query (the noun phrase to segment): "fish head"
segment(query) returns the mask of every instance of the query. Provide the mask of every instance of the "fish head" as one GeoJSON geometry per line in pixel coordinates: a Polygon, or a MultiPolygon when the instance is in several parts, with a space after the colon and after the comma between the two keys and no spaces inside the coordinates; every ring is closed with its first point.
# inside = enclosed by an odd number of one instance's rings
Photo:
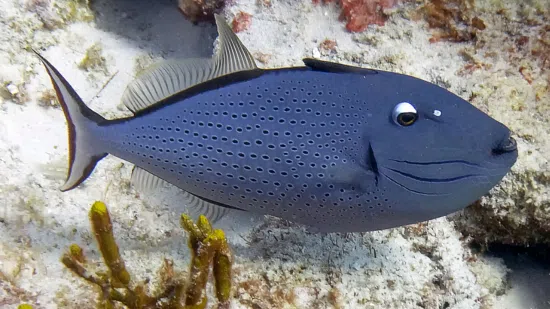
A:
{"type": "Polygon", "coordinates": [[[516,161],[518,153],[516,143],[507,127],[489,116],[458,96],[438,86],[413,77],[389,73],[392,76],[380,76],[380,84],[372,97],[381,99],[370,112],[370,124],[367,130],[365,142],[369,144],[370,155],[366,156],[368,165],[378,174],[380,184],[386,191],[391,203],[401,206],[394,210],[407,215],[409,220],[416,218],[420,221],[445,215],[463,208],[477,200],[499,182],[511,168],[516,161]],[[388,83],[388,77],[392,82],[388,83]]]}

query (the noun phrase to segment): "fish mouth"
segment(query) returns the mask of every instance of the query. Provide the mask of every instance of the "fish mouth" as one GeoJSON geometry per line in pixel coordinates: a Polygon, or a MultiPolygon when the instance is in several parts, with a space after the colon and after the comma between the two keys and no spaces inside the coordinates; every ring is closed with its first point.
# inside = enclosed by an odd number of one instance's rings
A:
{"type": "Polygon", "coordinates": [[[492,149],[492,153],[495,155],[500,155],[512,152],[515,152],[517,149],[517,143],[515,139],[509,135],[503,139],[500,143],[498,143],[496,147],[492,149]]]}

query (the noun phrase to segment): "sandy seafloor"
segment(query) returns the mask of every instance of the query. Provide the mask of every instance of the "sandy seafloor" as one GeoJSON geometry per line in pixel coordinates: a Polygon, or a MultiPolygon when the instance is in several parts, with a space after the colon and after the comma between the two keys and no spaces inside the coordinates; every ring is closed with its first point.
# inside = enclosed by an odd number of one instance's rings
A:
{"type": "MultiPolygon", "coordinates": [[[[193,26],[178,12],[175,1],[94,0],[93,11],[75,1],[21,0],[0,0],[0,83],[2,87],[0,109],[0,308],[15,308],[24,301],[38,308],[94,308],[97,291],[64,268],[58,259],[71,243],[80,243],[92,264],[101,262],[88,224],[87,211],[95,200],[103,200],[110,208],[116,235],[128,268],[136,280],[150,279],[153,287],[158,269],[164,257],[173,259],[177,269],[186,271],[189,257],[185,234],[179,226],[179,215],[186,208],[178,203],[178,190],[167,188],[147,197],[136,192],[129,183],[132,165],[111,156],[101,161],[90,178],[77,189],[64,193],[58,190],[65,177],[67,157],[67,134],[63,113],[58,107],[50,106],[52,87],[45,71],[28,47],[38,49],[54,64],[91,108],[108,118],[130,115],[119,102],[124,88],[140,68],[155,60],[211,55],[216,33],[212,25],[193,26]],[[95,44],[99,44],[104,61],[88,70],[78,68],[87,50],[95,44]]],[[[421,225],[361,234],[311,234],[305,228],[275,219],[244,213],[232,213],[215,226],[226,230],[235,257],[234,296],[231,308],[412,308],[495,309],[550,308],[550,268],[523,258],[479,255],[471,251],[448,218],[441,218],[421,225]]],[[[237,0],[227,10],[228,18],[241,9],[254,15],[250,29],[238,34],[252,53],[263,60],[262,67],[297,66],[304,55],[349,62],[353,60],[371,67],[407,73],[445,86],[466,99],[472,88],[487,95],[482,105],[486,112],[516,130],[536,135],[542,140],[535,151],[519,138],[520,156],[528,151],[531,157],[518,163],[517,170],[540,164],[548,152],[548,132],[527,120],[531,114],[511,112],[510,104],[499,102],[502,97],[480,87],[490,77],[481,73],[457,75],[466,62],[460,50],[469,48],[468,43],[428,43],[431,33],[422,21],[412,22],[399,12],[394,14],[383,28],[372,27],[363,34],[349,34],[338,19],[338,9],[333,5],[314,5],[309,1],[271,1],[237,0]],[[336,53],[327,53],[317,47],[326,37],[338,42],[336,53]]],[[[506,86],[515,85],[528,103],[533,98],[532,87],[516,72],[505,75],[506,86]]],[[[489,8],[498,3],[514,12],[516,2],[478,1],[479,8],[489,8]]],[[[491,62],[495,70],[506,71],[507,63],[496,56],[491,62]]],[[[493,27],[503,26],[485,15],[486,21],[493,27]]],[[[532,1],[531,5],[548,5],[545,1],[532,1]]]]}

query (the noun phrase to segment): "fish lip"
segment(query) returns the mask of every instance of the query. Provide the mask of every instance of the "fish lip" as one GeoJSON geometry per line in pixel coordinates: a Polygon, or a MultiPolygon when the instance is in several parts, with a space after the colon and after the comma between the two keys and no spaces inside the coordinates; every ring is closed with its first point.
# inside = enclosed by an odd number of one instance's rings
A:
{"type": "Polygon", "coordinates": [[[504,138],[502,139],[500,143],[498,143],[496,147],[492,150],[492,153],[496,155],[501,155],[503,154],[517,151],[517,143],[515,139],[509,134],[504,138]]]}

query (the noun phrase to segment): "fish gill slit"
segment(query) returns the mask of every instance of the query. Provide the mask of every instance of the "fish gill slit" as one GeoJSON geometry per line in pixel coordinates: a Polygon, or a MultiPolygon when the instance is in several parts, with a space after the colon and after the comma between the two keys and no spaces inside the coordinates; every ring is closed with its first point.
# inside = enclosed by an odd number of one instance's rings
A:
{"type": "Polygon", "coordinates": [[[375,175],[375,184],[378,188],[379,178],[379,171],[378,166],[374,153],[373,149],[371,144],[369,144],[368,153],[367,163],[370,170],[372,170],[375,175]]]}

